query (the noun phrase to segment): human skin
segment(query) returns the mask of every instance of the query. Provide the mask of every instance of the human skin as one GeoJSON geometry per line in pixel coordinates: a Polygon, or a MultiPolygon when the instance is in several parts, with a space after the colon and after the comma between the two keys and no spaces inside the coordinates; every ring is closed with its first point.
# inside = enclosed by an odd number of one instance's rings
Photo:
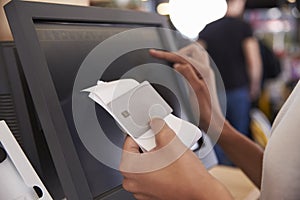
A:
{"type": "MultiPolygon", "coordinates": [[[[214,82],[214,76],[209,65],[208,56],[204,50],[198,47],[192,45],[176,53],[167,52],[154,50],[150,50],[150,54],[154,57],[174,63],[173,67],[187,79],[196,94],[201,114],[199,123],[201,128],[206,131],[210,126],[210,131],[215,132],[221,132],[218,142],[232,161],[244,171],[255,184],[259,187],[261,178],[263,152],[257,145],[234,129],[225,119],[220,109],[216,93],[214,82]]],[[[195,156],[193,152],[188,149],[176,161],[165,167],[151,172],[144,173],[124,172],[120,166],[120,170],[124,178],[123,183],[124,189],[133,193],[136,198],[141,200],[154,199],[216,199],[232,199],[232,197],[224,186],[210,175],[199,159],[195,156]]],[[[162,127],[156,137],[157,146],[155,150],[164,147],[177,135],[161,120],[156,119],[151,122],[151,128],[163,123],[162,127]]],[[[124,152],[128,152],[143,156],[147,155],[147,153],[140,153],[138,145],[128,136],[124,144],[124,152]]],[[[126,162],[126,159],[122,159],[121,165],[126,162]]]]}
{"type": "Polygon", "coordinates": [[[216,132],[220,131],[221,132],[218,143],[232,162],[243,170],[248,177],[254,182],[257,187],[260,187],[261,181],[262,170],[263,150],[255,143],[233,128],[225,118],[221,111],[216,93],[214,74],[209,65],[207,52],[196,44],[193,44],[175,53],[160,51],[150,51],[151,55],[157,58],[163,59],[168,61],[174,63],[174,68],[185,77],[192,87],[193,88],[198,100],[199,110],[201,111],[200,120],[200,128],[206,131],[208,127],[212,127],[211,130],[216,132]],[[224,121],[224,127],[219,125],[224,121]],[[213,120],[211,116],[215,116],[213,120]]]}
{"type": "MultiPolygon", "coordinates": [[[[205,167],[202,163],[191,150],[187,149],[181,157],[166,167],[151,172],[145,173],[124,172],[121,171],[124,178],[123,183],[123,188],[128,191],[133,193],[134,197],[139,200],[172,200],[193,199],[197,200],[204,199],[202,200],[211,199],[219,199],[228,200],[233,198],[224,186],[208,173],[205,167]]],[[[164,124],[160,131],[156,136],[157,149],[161,148],[166,145],[175,137],[175,133],[164,123],[164,124]]],[[[123,149],[126,151],[137,154],[141,154],[139,151],[139,147],[132,138],[127,137],[123,149]]],[[[151,123],[151,127],[163,123],[163,119],[154,119],[151,123]]]]}

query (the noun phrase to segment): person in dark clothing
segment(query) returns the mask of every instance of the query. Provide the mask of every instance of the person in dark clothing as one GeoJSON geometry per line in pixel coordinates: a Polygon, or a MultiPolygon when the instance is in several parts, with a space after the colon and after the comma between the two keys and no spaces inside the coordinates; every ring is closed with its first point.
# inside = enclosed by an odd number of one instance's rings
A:
{"type": "MultiPolygon", "coordinates": [[[[252,100],[258,98],[260,91],[261,78],[262,70],[260,53],[258,43],[254,36],[250,25],[241,18],[245,4],[245,0],[228,0],[228,9],[225,17],[218,20],[207,25],[204,30],[199,33],[199,43],[206,48],[208,52],[216,64],[219,70],[223,80],[226,92],[227,100],[227,110],[226,117],[233,126],[242,133],[249,137],[250,137],[249,128],[250,119],[249,114],[252,100]]],[[[217,156],[218,156],[220,164],[226,164],[230,165],[231,163],[224,155],[222,151],[219,147],[216,147],[217,156]]]]}

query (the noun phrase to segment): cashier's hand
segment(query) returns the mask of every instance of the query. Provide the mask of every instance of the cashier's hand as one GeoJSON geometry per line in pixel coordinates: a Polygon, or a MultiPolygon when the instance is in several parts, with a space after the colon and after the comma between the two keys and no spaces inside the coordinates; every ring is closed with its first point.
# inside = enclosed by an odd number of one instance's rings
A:
{"type": "Polygon", "coordinates": [[[214,134],[219,134],[222,128],[225,121],[225,118],[221,111],[216,91],[215,78],[214,73],[210,65],[208,53],[199,44],[195,43],[188,46],[174,53],[156,50],[150,50],[150,54],[154,57],[165,60],[174,64],[173,66],[175,70],[182,74],[189,83],[194,91],[197,97],[200,115],[199,125],[206,133],[208,130],[214,134]]]}
{"type": "Polygon", "coordinates": [[[139,153],[139,147],[131,137],[127,137],[124,144],[120,170],[124,178],[123,181],[123,188],[132,193],[137,200],[156,200],[209,199],[224,199],[222,200],[232,199],[227,190],[215,179],[208,173],[203,165],[193,152],[186,148],[181,148],[183,144],[171,145],[165,149],[166,156],[167,155],[171,154],[178,149],[184,149],[180,157],[162,168],[147,172],[138,172],[140,168],[146,167],[143,159],[148,156],[154,159],[146,161],[147,165],[155,165],[158,160],[156,158],[161,156],[160,150],[169,145],[176,137],[174,132],[160,119],[156,119],[151,122],[150,126],[154,132],[159,132],[156,136],[156,142],[157,146],[153,151],[144,153],[139,153]]]}

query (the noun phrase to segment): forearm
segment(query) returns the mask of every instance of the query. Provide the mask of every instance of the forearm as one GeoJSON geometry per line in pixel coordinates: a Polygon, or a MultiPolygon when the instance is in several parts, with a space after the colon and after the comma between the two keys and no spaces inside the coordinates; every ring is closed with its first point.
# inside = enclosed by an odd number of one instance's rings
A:
{"type": "Polygon", "coordinates": [[[262,64],[259,47],[257,40],[254,38],[249,38],[244,42],[243,46],[246,62],[249,80],[250,82],[250,91],[254,97],[258,95],[260,89],[262,74],[262,64]]]}
{"type": "Polygon", "coordinates": [[[261,182],[262,170],[263,150],[255,143],[240,133],[235,129],[227,122],[226,123],[219,139],[218,144],[221,146],[225,153],[233,163],[243,170],[245,174],[249,177],[258,188],[260,188],[261,182]]]}
{"type": "Polygon", "coordinates": [[[257,92],[257,94],[256,94],[257,96],[260,90],[261,84],[261,79],[262,73],[261,66],[260,62],[256,62],[258,63],[252,63],[248,66],[249,82],[250,87],[250,91],[255,92],[257,92]]]}
{"type": "MultiPolygon", "coordinates": [[[[230,193],[223,184],[213,177],[207,170],[198,157],[196,157],[193,153],[189,155],[194,158],[198,162],[189,162],[193,159],[186,160],[182,163],[187,166],[190,166],[184,169],[188,170],[185,173],[182,169],[179,173],[183,172],[186,178],[190,179],[191,180],[191,184],[187,187],[183,187],[189,190],[180,198],[178,199],[210,200],[215,199],[230,200],[234,199],[230,193]],[[198,170],[194,170],[193,173],[190,173],[190,170],[194,168],[198,170]]],[[[186,157],[182,159],[184,159],[188,158],[186,155],[186,157]]]]}
{"type": "Polygon", "coordinates": [[[191,199],[196,200],[216,200],[220,199],[225,200],[232,200],[234,199],[230,193],[225,187],[224,185],[223,185],[217,180],[213,178],[212,180],[205,183],[206,184],[199,185],[197,189],[192,191],[196,192],[192,195],[191,199]]]}
{"type": "Polygon", "coordinates": [[[255,84],[260,85],[262,72],[260,63],[255,63],[257,64],[253,64],[248,67],[248,70],[250,82],[251,84],[255,84]]]}

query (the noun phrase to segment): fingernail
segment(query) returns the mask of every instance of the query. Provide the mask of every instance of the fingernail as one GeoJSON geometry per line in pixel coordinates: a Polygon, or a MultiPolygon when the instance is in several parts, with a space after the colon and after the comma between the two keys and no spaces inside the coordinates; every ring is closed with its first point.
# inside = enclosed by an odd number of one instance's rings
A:
{"type": "Polygon", "coordinates": [[[176,62],[173,66],[174,69],[175,67],[175,69],[179,67],[181,65],[177,63],[176,62]]]}

